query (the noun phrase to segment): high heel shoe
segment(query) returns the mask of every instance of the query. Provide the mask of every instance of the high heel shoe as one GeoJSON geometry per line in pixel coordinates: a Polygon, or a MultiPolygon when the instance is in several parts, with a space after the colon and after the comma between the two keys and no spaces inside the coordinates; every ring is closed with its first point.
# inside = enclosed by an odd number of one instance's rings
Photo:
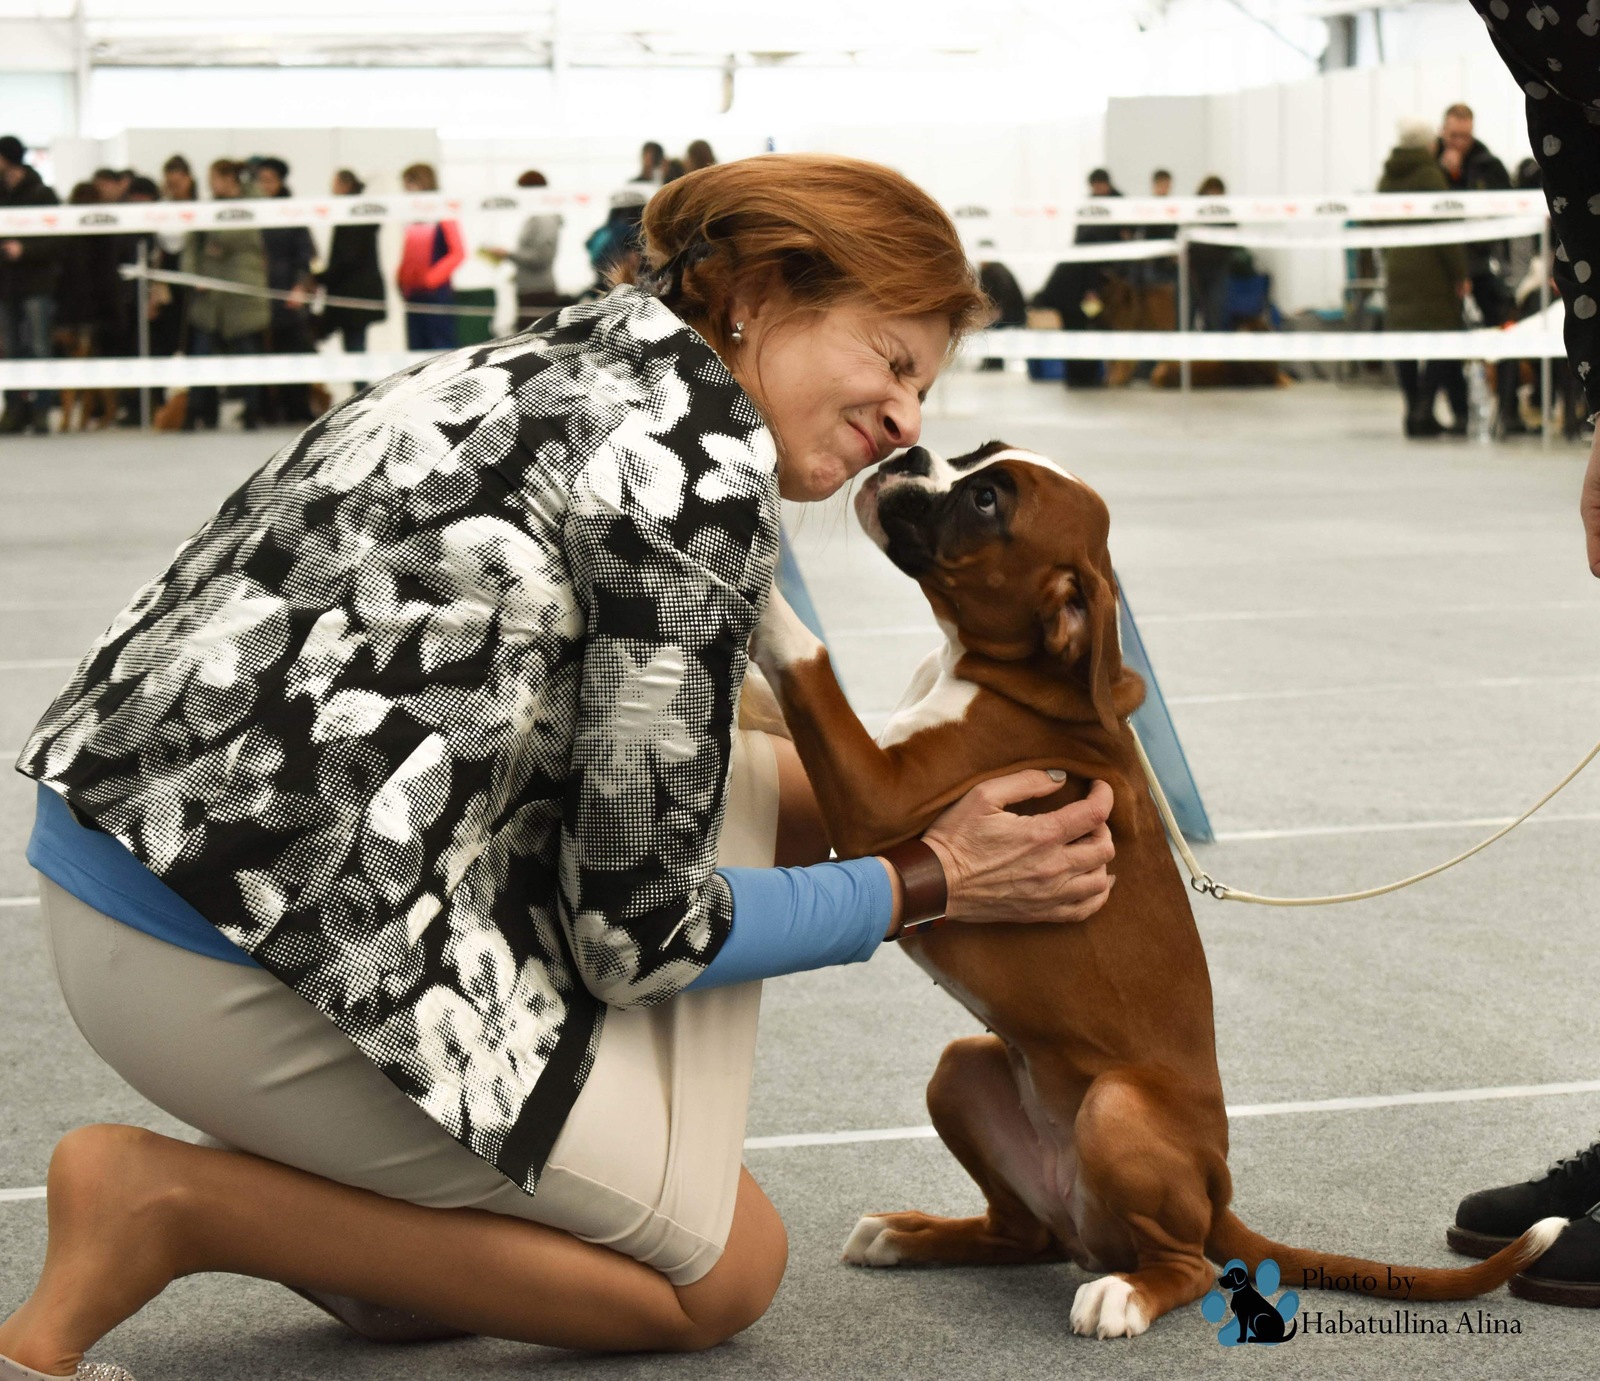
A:
{"type": "MultiPolygon", "coordinates": [[[[82,1361],[72,1376],[72,1381],[134,1381],[132,1375],[120,1366],[102,1362],[82,1361]]],[[[0,1381],[68,1381],[68,1378],[37,1371],[0,1355],[0,1381]]]]}

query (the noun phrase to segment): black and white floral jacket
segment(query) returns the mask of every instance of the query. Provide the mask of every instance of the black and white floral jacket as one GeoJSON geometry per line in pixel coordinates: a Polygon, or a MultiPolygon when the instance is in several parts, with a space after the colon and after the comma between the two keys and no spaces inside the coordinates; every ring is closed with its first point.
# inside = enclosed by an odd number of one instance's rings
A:
{"type": "Polygon", "coordinates": [[[519,335],[446,355],[383,382],[315,423],[241,487],[101,637],[26,744],[17,768],[60,792],[83,818],[114,836],[256,960],[329,1016],[402,1090],[457,1139],[530,1191],[592,1064],[606,1006],[650,1005],[677,994],[708,964],[731,930],[731,897],[713,870],[747,641],[766,598],[779,549],[775,443],[747,397],[706,342],[652,296],[623,287],[519,335]]]}

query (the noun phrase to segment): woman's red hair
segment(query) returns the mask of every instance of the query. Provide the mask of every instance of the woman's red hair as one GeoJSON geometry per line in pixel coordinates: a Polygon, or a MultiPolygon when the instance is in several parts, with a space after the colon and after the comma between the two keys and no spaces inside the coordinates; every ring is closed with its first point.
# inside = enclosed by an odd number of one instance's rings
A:
{"type": "Polygon", "coordinates": [[[658,285],[665,301],[700,330],[721,354],[729,352],[730,304],[739,290],[764,280],[779,282],[798,310],[823,310],[846,303],[868,303],[895,317],[937,314],[950,322],[952,352],[965,334],[987,323],[993,312],[947,214],[927,193],[889,167],[850,158],[807,154],[770,154],[709,167],[672,181],[653,196],[643,213],[643,262],[635,273],[625,268],[620,277],[658,285]]]}

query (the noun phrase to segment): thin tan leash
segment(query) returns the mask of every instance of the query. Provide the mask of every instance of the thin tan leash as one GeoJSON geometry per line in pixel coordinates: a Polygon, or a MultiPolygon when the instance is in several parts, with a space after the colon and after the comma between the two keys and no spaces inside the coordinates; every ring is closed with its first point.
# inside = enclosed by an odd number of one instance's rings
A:
{"type": "Polygon", "coordinates": [[[1137,733],[1130,724],[1138,756],[1150,790],[1168,832],[1190,875],[1191,886],[1198,891],[1223,901],[1234,901],[1281,907],[1322,906],[1369,899],[1397,891],[1443,872],[1472,857],[1507,835],[1525,822],[1571,783],[1600,753],[1600,742],[1596,743],[1576,766],[1559,782],[1519,817],[1476,845],[1438,865],[1390,884],[1345,894],[1300,898],[1270,897],[1234,889],[1216,881],[1202,868],[1189,847],[1137,733]]]}

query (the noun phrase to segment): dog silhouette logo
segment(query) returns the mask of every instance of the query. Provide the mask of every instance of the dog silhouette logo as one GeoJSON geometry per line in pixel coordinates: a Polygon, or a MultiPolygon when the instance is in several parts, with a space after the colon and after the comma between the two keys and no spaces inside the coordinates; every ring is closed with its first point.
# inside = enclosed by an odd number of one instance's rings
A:
{"type": "Polygon", "coordinates": [[[1237,1259],[1230,1260],[1224,1268],[1215,1288],[1202,1299],[1201,1311],[1204,1318],[1214,1324],[1222,1322],[1231,1308],[1233,1316],[1219,1331],[1218,1340],[1225,1348],[1247,1343],[1274,1345],[1291,1340],[1298,1333],[1298,1323],[1285,1330],[1297,1313],[1299,1298],[1294,1291],[1285,1292],[1276,1302],[1270,1299],[1280,1285],[1280,1270],[1271,1258],[1262,1260],[1257,1268],[1253,1286],[1244,1263],[1237,1259]]]}

